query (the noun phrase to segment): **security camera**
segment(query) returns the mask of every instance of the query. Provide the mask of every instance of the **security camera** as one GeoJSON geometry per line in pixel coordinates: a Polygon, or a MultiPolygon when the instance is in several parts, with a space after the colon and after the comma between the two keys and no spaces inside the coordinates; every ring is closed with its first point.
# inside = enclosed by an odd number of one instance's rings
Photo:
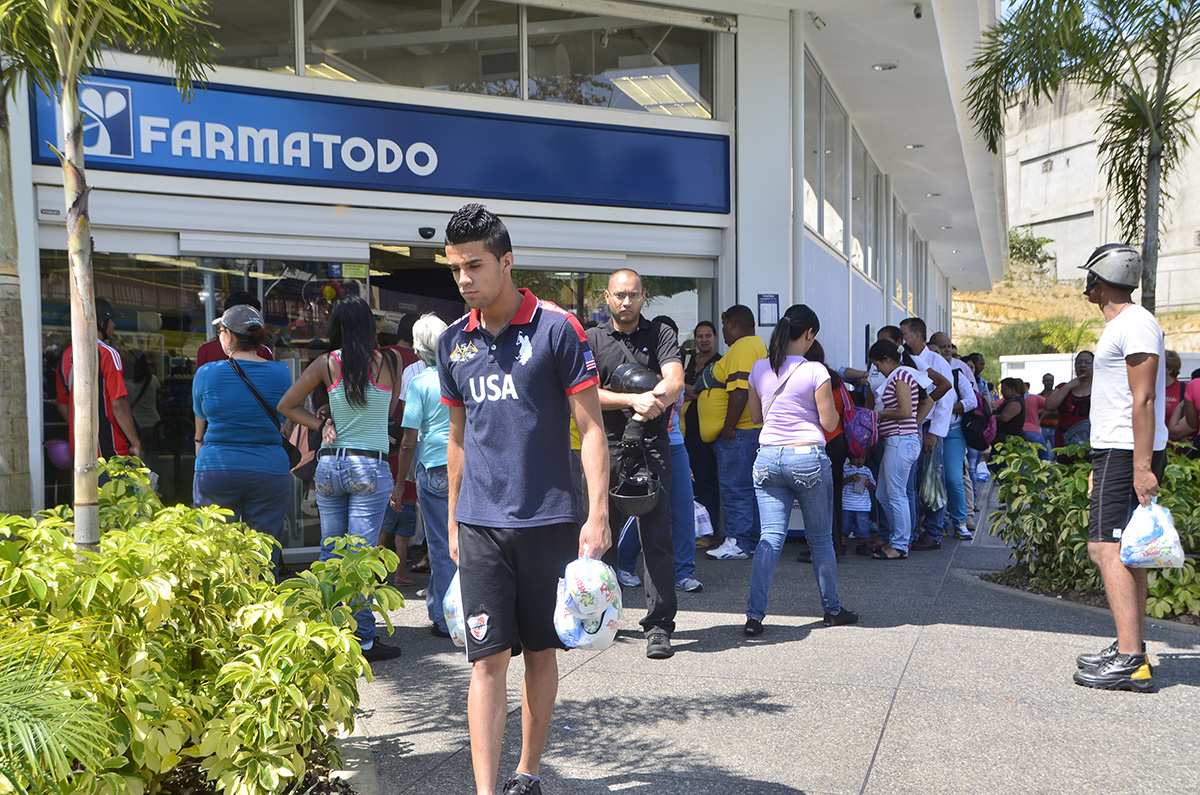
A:
{"type": "Polygon", "coordinates": [[[432,227],[420,227],[418,231],[422,238],[428,240],[433,238],[436,233],[436,229],[432,227]]]}
{"type": "Polygon", "coordinates": [[[921,3],[916,3],[913,7],[913,15],[915,19],[920,20],[923,16],[923,9],[921,3]]]}

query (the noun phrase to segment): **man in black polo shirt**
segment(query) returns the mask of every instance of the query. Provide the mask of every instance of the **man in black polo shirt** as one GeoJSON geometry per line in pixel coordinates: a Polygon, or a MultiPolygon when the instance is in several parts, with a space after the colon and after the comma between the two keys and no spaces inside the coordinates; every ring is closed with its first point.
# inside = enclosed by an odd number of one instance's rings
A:
{"type": "MultiPolygon", "coordinates": [[[[641,622],[647,636],[647,658],[664,659],[674,655],[669,639],[674,630],[677,607],[670,501],[671,478],[668,412],[683,389],[683,373],[676,335],[668,325],[646,321],[640,313],[646,297],[639,274],[624,268],[611,275],[605,295],[611,316],[606,323],[588,330],[587,337],[594,355],[600,379],[600,400],[611,456],[610,476],[615,482],[621,457],[623,435],[631,418],[643,421],[646,458],[651,474],[659,476],[659,497],[653,509],[638,521],[645,563],[648,612],[641,622]],[[661,379],[651,391],[634,394],[610,391],[613,373],[621,364],[638,363],[658,374],[661,379]]],[[[611,503],[608,510],[614,538],[605,562],[617,567],[616,542],[626,517],[611,503]]]]}
{"type": "Polygon", "coordinates": [[[553,624],[557,584],[568,562],[578,556],[600,557],[609,546],[606,457],[594,361],[579,321],[557,306],[515,286],[511,277],[514,260],[509,235],[501,220],[480,205],[468,204],[454,214],[446,230],[446,255],[460,292],[472,311],[449,327],[438,340],[437,359],[443,404],[450,406],[448,522],[449,551],[459,568],[468,660],[473,664],[468,699],[468,724],[477,793],[494,794],[507,713],[506,673],[512,654],[523,652],[525,661],[520,762],[501,792],[505,795],[541,795],[539,769],[558,687],[557,649],[563,647],[553,624]],[[583,466],[588,483],[595,485],[586,521],[580,529],[577,494],[570,463],[569,419],[573,415],[581,434],[583,466]]]}

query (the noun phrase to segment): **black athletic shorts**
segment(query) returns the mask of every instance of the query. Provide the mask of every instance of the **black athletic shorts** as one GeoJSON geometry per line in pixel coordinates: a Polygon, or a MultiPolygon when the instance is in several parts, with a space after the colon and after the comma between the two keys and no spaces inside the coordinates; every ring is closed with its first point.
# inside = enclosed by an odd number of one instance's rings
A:
{"type": "MultiPolygon", "coordinates": [[[[1128,523],[1139,503],[1133,484],[1133,451],[1122,449],[1098,449],[1092,451],[1093,481],[1090,509],[1088,540],[1092,542],[1119,542],[1119,534],[1128,523]]],[[[1152,471],[1161,483],[1166,465],[1166,450],[1153,452],[1151,461],[1152,471]]]]}
{"type": "Polygon", "coordinates": [[[459,524],[459,566],[468,660],[472,661],[507,650],[519,655],[523,647],[533,651],[564,647],[553,625],[558,580],[563,576],[566,565],[578,556],[579,524],[568,523],[545,526],[520,528],[491,528],[459,524]]]}

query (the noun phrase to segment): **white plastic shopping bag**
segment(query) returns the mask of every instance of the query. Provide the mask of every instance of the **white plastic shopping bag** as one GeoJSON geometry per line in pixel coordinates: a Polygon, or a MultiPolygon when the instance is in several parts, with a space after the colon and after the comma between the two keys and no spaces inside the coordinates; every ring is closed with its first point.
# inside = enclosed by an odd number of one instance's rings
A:
{"type": "Polygon", "coordinates": [[[706,507],[698,502],[694,502],[695,532],[696,537],[709,536],[713,535],[713,529],[711,517],[706,507]]]}
{"type": "Polygon", "coordinates": [[[1120,561],[1126,566],[1138,568],[1179,568],[1183,566],[1184,556],[1180,540],[1169,511],[1152,500],[1151,506],[1138,506],[1121,534],[1120,561]]]}

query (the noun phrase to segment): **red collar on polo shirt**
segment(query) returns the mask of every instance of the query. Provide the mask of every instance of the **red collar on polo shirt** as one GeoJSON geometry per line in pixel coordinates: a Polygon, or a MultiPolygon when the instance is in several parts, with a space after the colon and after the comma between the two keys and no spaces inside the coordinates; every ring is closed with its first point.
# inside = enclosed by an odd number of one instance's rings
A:
{"type": "MultiPolygon", "coordinates": [[[[517,288],[523,297],[517,312],[508,325],[527,325],[532,320],[538,305],[538,299],[531,291],[525,288],[517,288]]],[[[480,313],[478,309],[470,309],[468,321],[464,331],[473,332],[480,326],[480,313]]]]}

